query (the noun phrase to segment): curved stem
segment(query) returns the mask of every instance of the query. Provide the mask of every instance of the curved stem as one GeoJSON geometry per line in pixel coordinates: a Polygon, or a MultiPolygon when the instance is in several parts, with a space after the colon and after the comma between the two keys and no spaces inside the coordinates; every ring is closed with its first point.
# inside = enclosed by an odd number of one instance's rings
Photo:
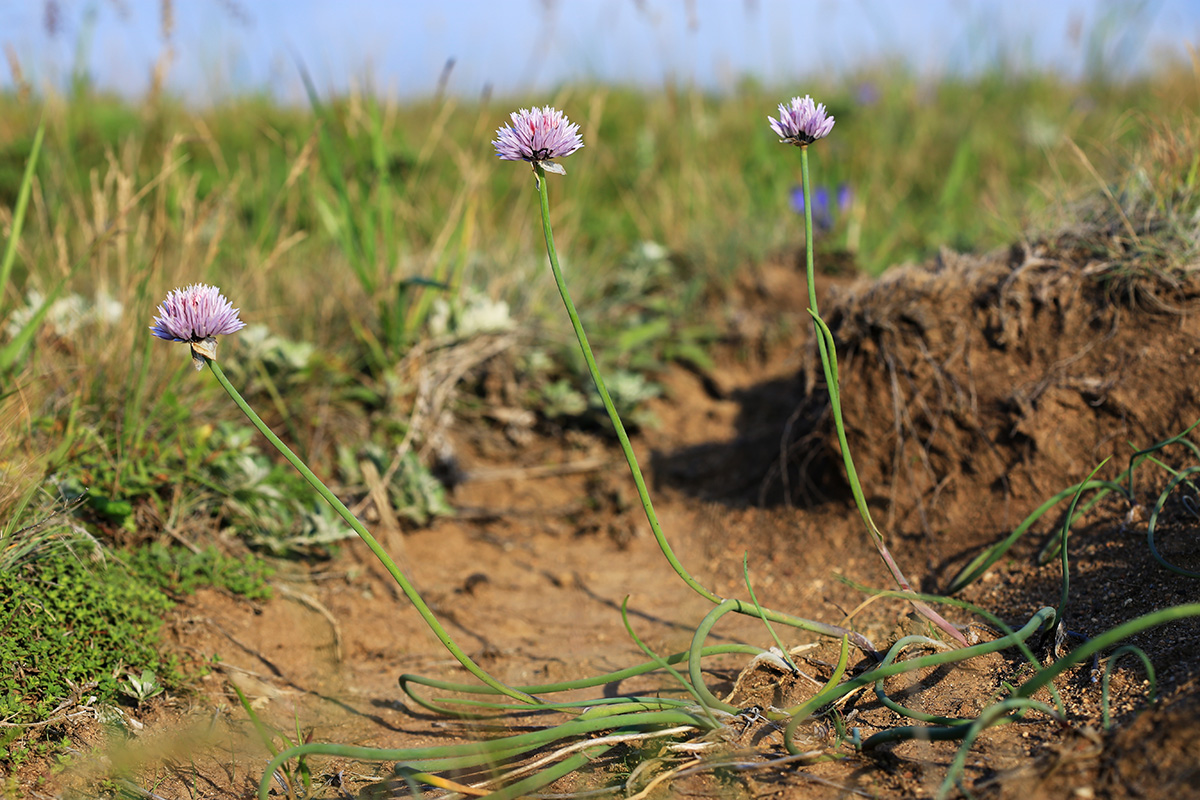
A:
{"type": "MultiPolygon", "coordinates": [[[[874,691],[877,699],[880,703],[896,713],[909,718],[924,722],[947,726],[960,725],[971,721],[961,718],[949,718],[941,715],[931,714],[908,708],[893,700],[887,695],[884,686],[882,679],[875,682],[874,691]]],[[[931,645],[937,647],[945,647],[945,643],[923,636],[914,635],[901,638],[889,650],[880,666],[889,666],[905,648],[916,645],[931,645]]]]}
{"type": "MultiPolygon", "coordinates": [[[[583,326],[565,283],[554,243],[550,220],[548,195],[544,171],[535,165],[543,231],[553,275],[589,371],[616,433],[634,481],[640,501],[656,542],[672,568],[689,587],[714,604],[721,604],[725,600],[698,582],[679,561],[666,537],[657,517],[641,470],[626,431],[600,373],[583,326]]],[[[742,614],[761,616],[772,621],[839,638],[846,635],[855,646],[873,655],[876,651],[870,641],[860,634],[836,626],[810,621],[767,609],[759,609],[753,604],[734,599],[735,611],[742,614]]]]}
{"type": "MultiPolygon", "coordinates": [[[[719,725],[707,700],[716,700],[703,684],[702,677],[695,673],[691,676],[695,686],[684,679],[680,673],[668,664],[666,660],[657,654],[637,635],[629,621],[627,609],[628,595],[621,603],[621,614],[625,629],[630,637],[641,650],[674,678],[694,700],[699,708],[709,720],[715,729],[719,725]]],[[[689,658],[689,667],[699,659],[689,658]]],[[[697,651],[693,647],[692,654],[697,651]]]]}
{"type": "Polygon", "coordinates": [[[1082,483],[1072,498],[1060,534],[1060,558],[1062,578],[1059,603],[1056,609],[1056,615],[1053,625],[1062,625],[1065,616],[1069,595],[1070,580],[1069,575],[1069,561],[1067,541],[1078,503],[1084,491],[1083,487],[1090,483],[1097,473],[1107,462],[1109,458],[1105,458],[1100,464],[1096,466],[1082,483]]]}
{"type": "Polygon", "coordinates": [[[1108,656],[1102,679],[1101,701],[1102,717],[1102,729],[1107,730],[1111,728],[1109,693],[1111,674],[1117,663],[1123,656],[1132,654],[1137,656],[1141,661],[1147,677],[1148,687],[1148,697],[1152,703],[1156,693],[1156,673],[1152,662],[1146,652],[1135,645],[1127,644],[1116,649],[1108,656]]]}
{"type": "MultiPolygon", "coordinates": [[[[848,694],[858,688],[890,676],[949,663],[964,661],[974,657],[1000,651],[1023,641],[1045,627],[1055,614],[1054,609],[1046,607],[1036,612],[1024,626],[1011,634],[992,641],[877,667],[871,669],[830,689],[821,691],[804,703],[782,710],[793,717],[785,729],[784,742],[790,753],[798,752],[793,741],[797,727],[818,709],[848,694]]],[[[1046,679],[1035,686],[1034,691],[1050,679],[1046,679]]],[[[1027,687],[1040,676],[1034,676],[1026,685],[1027,687]]]]}
{"type": "Polygon", "coordinates": [[[229,381],[216,361],[200,355],[206,360],[217,380],[251,422],[308,482],[324,500],[326,500],[364,542],[396,582],[437,638],[463,667],[480,680],[503,694],[523,702],[535,704],[540,703],[538,699],[526,693],[503,684],[480,667],[455,643],[417,591],[404,575],[391,557],[342,502],[266,425],[229,381]]]}
{"type": "MultiPolygon", "coordinates": [[[[787,664],[793,675],[797,675],[800,671],[775,630],[757,598],[749,575],[748,552],[743,554],[743,572],[745,583],[750,599],[758,613],[759,617],[778,648],[783,659],[787,664]]],[[[848,637],[843,637],[844,642],[848,641],[848,637]]]]}
{"type": "MultiPolygon", "coordinates": [[[[976,719],[966,726],[962,736],[963,741],[956,754],[938,791],[935,796],[936,800],[942,800],[947,797],[957,782],[964,769],[969,751],[975,740],[984,729],[995,724],[1002,724],[1015,719],[1026,709],[1038,709],[1054,719],[1055,711],[1044,703],[1026,698],[1008,698],[984,709],[976,719]]],[[[948,730],[957,731],[962,729],[956,726],[948,730]]]]}
{"type": "MultiPolygon", "coordinates": [[[[816,296],[813,239],[812,208],[807,145],[800,145],[803,188],[805,200],[806,272],[811,312],[836,431],[848,479],[857,507],[873,543],[896,583],[905,591],[912,592],[912,587],[889,551],[882,535],[870,514],[847,440],[841,406],[836,355],[832,333],[819,314],[816,296]]],[[[960,644],[966,646],[966,638],[951,624],[929,606],[919,601],[910,601],[915,610],[960,644]]]]}
{"type": "Polygon", "coordinates": [[[722,598],[699,583],[687,570],[678,559],[666,538],[657,517],[635,454],[619,415],[598,369],[587,336],[571,298],[562,273],[554,244],[549,213],[549,204],[545,175],[540,166],[535,166],[544,237],[554,279],[569,316],[581,350],[592,378],[610,419],[629,467],[645,514],[658,545],[673,569],[688,586],[713,603],[720,603],[722,598]]]}
{"type": "Polygon", "coordinates": [[[1191,466],[1174,476],[1159,497],[1150,516],[1147,531],[1147,543],[1152,556],[1164,567],[1171,571],[1189,578],[1195,578],[1200,577],[1200,572],[1176,566],[1167,560],[1160,552],[1155,541],[1156,530],[1159,516],[1170,494],[1178,484],[1200,471],[1200,466],[1191,466]]]}
{"type": "Polygon", "coordinates": [[[536,749],[566,738],[576,737],[611,729],[674,727],[688,724],[703,730],[711,725],[703,716],[677,711],[656,711],[569,722],[553,728],[512,735],[504,738],[453,745],[395,749],[316,743],[295,745],[277,754],[268,764],[258,788],[259,800],[268,800],[271,777],[286,761],[311,755],[326,755],[366,761],[399,761],[418,769],[425,766],[437,768],[484,764],[536,749]]]}
{"type": "Polygon", "coordinates": [[[700,655],[703,650],[704,641],[715,624],[723,615],[737,610],[737,600],[724,600],[709,611],[695,631],[689,651],[691,655],[688,660],[689,674],[694,688],[701,696],[706,707],[713,708],[733,714],[739,713],[740,709],[717,698],[705,685],[701,669],[700,655]]]}
{"type": "Polygon", "coordinates": [[[1200,616],[1200,603],[1189,603],[1158,610],[1125,622],[1093,638],[1036,674],[1019,687],[1014,697],[1030,697],[1064,671],[1122,640],[1140,632],[1173,621],[1193,616],[1200,616]]]}
{"type": "MultiPolygon", "coordinates": [[[[1080,489],[1098,489],[1102,491],[1115,491],[1125,496],[1124,488],[1117,482],[1101,481],[1091,481],[1067,487],[1046,501],[1031,513],[1001,541],[988,547],[962,568],[947,588],[948,594],[955,594],[979,578],[994,564],[1048,511],[1063,500],[1071,496],[1080,489]]],[[[1056,536],[1051,540],[1056,547],[1060,542],[1060,538],[1056,536]]],[[[1048,546],[1043,552],[1050,552],[1048,546]]]]}

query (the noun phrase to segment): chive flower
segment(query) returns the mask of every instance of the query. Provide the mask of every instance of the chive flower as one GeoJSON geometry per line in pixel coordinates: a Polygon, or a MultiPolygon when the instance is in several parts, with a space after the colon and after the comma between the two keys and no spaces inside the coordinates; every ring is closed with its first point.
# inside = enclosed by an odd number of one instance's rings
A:
{"type": "Polygon", "coordinates": [[[780,142],[804,146],[828,135],[834,126],[835,119],[827,114],[825,105],[816,103],[807,94],[804,98],[794,97],[789,104],[779,104],[779,120],[768,117],[770,127],[781,137],[780,142]]]}
{"type": "Polygon", "coordinates": [[[158,315],[150,329],[153,335],[162,339],[190,344],[193,352],[193,361],[198,371],[204,366],[204,357],[215,360],[217,343],[216,336],[230,334],[241,330],[246,324],[239,319],[238,312],[216,287],[203,284],[194,284],[185,288],[172,290],[158,308],[158,315]]]}
{"type": "Polygon", "coordinates": [[[570,123],[563,113],[551,107],[547,106],[542,108],[522,109],[511,114],[511,124],[498,129],[493,145],[499,158],[503,160],[523,160],[531,163],[535,170],[539,167],[546,172],[565,175],[565,169],[561,164],[552,163],[552,159],[568,156],[583,146],[578,125],[570,123]]]}

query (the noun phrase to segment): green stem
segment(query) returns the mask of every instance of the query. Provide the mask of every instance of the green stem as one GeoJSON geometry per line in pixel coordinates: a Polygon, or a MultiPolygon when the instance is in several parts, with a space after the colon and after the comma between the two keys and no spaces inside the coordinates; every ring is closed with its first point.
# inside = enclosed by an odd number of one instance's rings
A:
{"type": "Polygon", "coordinates": [[[1146,652],[1135,645],[1127,644],[1116,649],[1108,656],[1102,679],[1101,701],[1102,717],[1102,728],[1108,731],[1111,727],[1109,693],[1111,674],[1119,660],[1126,655],[1136,655],[1141,661],[1147,677],[1149,701],[1153,702],[1156,692],[1156,673],[1152,662],[1146,652]]]}
{"type": "Polygon", "coordinates": [[[1175,573],[1191,578],[1200,577],[1200,572],[1179,567],[1168,561],[1160,552],[1155,541],[1156,530],[1159,516],[1168,498],[1177,485],[1200,471],[1200,467],[1193,466],[1184,470],[1173,477],[1159,497],[1150,515],[1147,532],[1147,543],[1152,555],[1161,565],[1175,573]]]}
{"type": "Polygon", "coordinates": [[[1100,464],[1096,466],[1082,483],[1074,495],[1070,504],[1061,530],[1060,549],[1062,578],[1060,596],[1060,601],[1056,609],[1056,616],[1053,625],[1055,626],[1063,624],[1069,596],[1069,561],[1067,544],[1070,528],[1075,516],[1077,506],[1084,491],[1084,487],[1090,483],[1097,473],[1107,462],[1109,458],[1105,458],[1100,464]]]}
{"type": "MultiPolygon", "coordinates": [[[[697,671],[692,673],[692,678],[694,685],[685,680],[679,672],[668,664],[666,660],[653,651],[649,646],[644,643],[634,630],[628,618],[627,607],[629,597],[627,595],[622,602],[621,609],[622,620],[627,633],[634,642],[644,653],[658,664],[659,668],[669,673],[693,699],[699,708],[715,729],[720,725],[713,714],[709,705],[705,700],[715,700],[719,705],[720,701],[713,697],[704,685],[702,677],[697,681],[697,671]]],[[[688,664],[697,663],[699,659],[691,658],[688,664]]]]}
{"type": "MultiPolygon", "coordinates": [[[[1102,481],[1093,481],[1074,485],[1066,488],[1046,501],[1028,516],[1003,540],[991,546],[982,552],[963,568],[951,582],[947,589],[948,594],[955,594],[978,579],[994,564],[1048,511],[1063,500],[1071,496],[1080,489],[1099,489],[1101,494],[1111,490],[1124,495],[1124,489],[1119,483],[1119,477],[1116,482],[1102,481]]],[[[1056,536],[1051,540],[1057,545],[1060,541],[1060,537],[1056,536]]]]}
{"type": "Polygon", "coordinates": [[[689,675],[695,688],[703,698],[702,705],[732,714],[738,713],[740,709],[717,698],[705,685],[701,669],[701,656],[705,639],[718,620],[726,614],[737,610],[738,600],[724,600],[709,611],[695,631],[692,640],[692,645],[689,649],[689,675]]]}
{"type": "Polygon", "coordinates": [[[658,545],[673,569],[688,586],[705,598],[714,603],[720,603],[723,599],[699,583],[687,570],[678,559],[666,538],[657,517],[635,454],[623,424],[598,369],[587,336],[571,298],[562,273],[554,244],[550,220],[548,194],[544,170],[535,164],[537,187],[539,192],[543,231],[554,279],[569,316],[580,347],[592,378],[614,428],[629,467],[645,514],[658,545]]]}
{"type": "Polygon", "coordinates": [[[750,599],[763,623],[779,650],[783,659],[787,663],[794,676],[800,672],[774,628],[770,623],[768,617],[757,598],[750,579],[748,563],[748,552],[744,552],[743,559],[743,571],[745,583],[750,599]]]}
{"type": "MultiPolygon", "coordinates": [[[[818,311],[814,264],[813,226],[809,168],[808,145],[800,145],[801,159],[802,182],[805,201],[804,213],[805,221],[806,268],[806,278],[811,310],[813,315],[818,315],[818,311]]],[[[825,348],[823,339],[818,335],[818,341],[823,361],[826,360],[825,348]]]]}
{"type": "MultiPolygon", "coordinates": [[[[1042,608],[1030,618],[1024,627],[1004,637],[988,642],[920,657],[906,661],[873,668],[847,681],[820,692],[803,704],[784,709],[784,713],[793,716],[785,730],[784,742],[789,751],[794,754],[799,752],[793,740],[798,726],[820,708],[848,694],[858,688],[897,674],[914,671],[949,663],[955,663],[1002,650],[1022,642],[1038,631],[1044,629],[1055,613],[1052,608],[1042,608]]],[[[1046,678],[1027,693],[1022,686],[1021,695],[1026,697],[1050,679],[1046,678]]],[[[1024,686],[1030,686],[1041,675],[1037,675],[1024,686]]]]}
{"type": "Polygon", "coordinates": [[[768,609],[759,609],[752,604],[739,600],[727,601],[699,583],[678,560],[663,531],[656,514],[641,470],[625,429],[600,373],[583,326],[569,293],[559,264],[550,223],[548,195],[544,171],[535,164],[544,237],[554,279],[569,316],[587,366],[616,433],[630,470],[646,517],[659,548],[673,569],[686,584],[703,597],[715,604],[730,602],[737,613],[765,617],[769,620],[837,638],[848,635],[855,646],[867,652],[875,653],[873,645],[863,636],[840,627],[798,618],[768,609]]]}
{"type": "MultiPolygon", "coordinates": [[[[836,431],[848,479],[859,513],[880,556],[896,583],[905,591],[912,592],[911,585],[890,553],[882,535],[872,518],[860,483],[847,440],[841,406],[836,354],[832,333],[818,313],[815,278],[813,240],[812,208],[807,145],[800,145],[803,189],[805,200],[806,276],[812,317],[836,431]]],[[[933,623],[961,645],[967,646],[966,638],[936,611],[920,601],[910,601],[916,611],[933,623]]]]}
{"type": "MultiPolygon", "coordinates": [[[[949,718],[941,715],[931,714],[908,708],[893,700],[886,694],[883,679],[876,681],[874,689],[877,700],[883,705],[898,714],[923,722],[949,726],[969,724],[970,720],[959,718],[949,718]]],[[[912,635],[901,638],[889,650],[880,666],[888,666],[908,647],[916,645],[929,645],[944,647],[944,643],[924,636],[912,635]]]]}
{"type": "Polygon", "coordinates": [[[431,768],[458,768],[488,764],[553,744],[566,738],[581,738],[589,734],[611,730],[641,730],[689,725],[705,730],[709,729],[709,722],[701,716],[680,711],[658,711],[595,719],[571,721],[555,727],[486,741],[419,748],[393,749],[318,743],[295,745],[281,752],[270,761],[259,784],[258,798],[268,800],[271,776],[287,761],[312,755],[324,755],[367,761],[399,761],[418,771],[427,771],[431,768]],[[460,761],[448,761],[462,757],[460,761]]]}
{"type": "Polygon", "coordinates": [[[1200,603],[1191,603],[1158,610],[1121,624],[1089,640],[1073,651],[1036,674],[1019,688],[1015,696],[1020,697],[1030,697],[1064,671],[1124,639],[1151,628],[1186,617],[1200,616],[1200,603]]]}
{"type": "Polygon", "coordinates": [[[0,310],[4,310],[4,301],[7,294],[6,290],[17,252],[20,237],[36,171],[36,167],[45,131],[44,116],[35,133],[24,173],[18,189],[18,197],[11,216],[10,235],[6,243],[3,255],[0,259],[0,310]]]}
{"type": "MultiPolygon", "coordinates": [[[[965,767],[968,754],[975,740],[983,730],[994,724],[1001,724],[1014,720],[1026,709],[1030,708],[1040,710],[1052,718],[1056,717],[1054,710],[1043,703],[1026,698],[1009,698],[984,709],[978,717],[968,725],[963,733],[963,742],[955,756],[939,789],[935,796],[936,800],[942,800],[947,797],[956,784],[965,767]]],[[[955,731],[961,729],[955,726],[949,729],[955,731]]]]}
{"type": "Polygon", "coordinates": [[[422,598],[389,555],[341,501],[267,426],[232,385],[216,362],[204,357],[218,381],[251,422],[328,503],[334,508],[343,519],[365,543],[396,582],[438,639],[464,668],[484,683],[505,695],[526,703],[539,704],[538,699],[522,691],[506,686],[482,669],[463,651],[459,648],[422,598]]]}

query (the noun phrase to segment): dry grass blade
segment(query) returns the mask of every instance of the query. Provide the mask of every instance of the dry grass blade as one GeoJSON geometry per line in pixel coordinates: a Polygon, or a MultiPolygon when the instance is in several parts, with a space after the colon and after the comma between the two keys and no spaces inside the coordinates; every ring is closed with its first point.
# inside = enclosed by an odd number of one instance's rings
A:
{"type": "Polygon", "coordinates": [[[1122,205],[1113,194],[1107,183],[1101,176],[1086,153],[1076,144],[1074,140],[1068,137],[1066,141],[1078,158],[1095,180],[1097,185],[1108,199],[1114,211],[1118,214],[1135,245],[1141,246],[1141,240],[1125,212],[1122,205]]]}

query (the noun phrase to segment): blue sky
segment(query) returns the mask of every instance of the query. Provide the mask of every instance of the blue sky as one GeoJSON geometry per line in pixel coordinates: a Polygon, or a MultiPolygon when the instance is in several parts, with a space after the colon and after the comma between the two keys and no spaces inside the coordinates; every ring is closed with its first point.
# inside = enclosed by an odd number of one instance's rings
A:
{"type": "MultiPolygon", "coordinates": [[[[294,60],[300,56],[324,91],[343,89],[369,75],[377,90],[403,98],[433,93],[448,59],[456,60],[447,84],[449,91],[471,97],[489,86],[499,95],[543,90],[567,79],[588,78],[656,86],[668,81],[728,90],[745,74],[779,85],[853,70],[899,58],[919,74],[980,70],[1005,60],[1010,67],[1049,67],[1077,76],[1099,58],[1119,75],[1150,68],[1168,58],[1187,59],[1186,45],[1200,46],[1200,0],[1093,1],[1083,0],[523,0],[432,2],[413,0],[176,0],[168,89],[190,102],[202,104],[232,92],[267,90],[288,101],[303,97],[294,60]]],[[[45,0],[0,0],[0,46],[11,49],[34,84],[64,86],[79,58],[98,85],[133,96],[143,92],[164,45],[160,33],[160,0],[57,0],[56,34],[47,35],[45,0]]],[[[0,85],[12,85],[8,66],[0,66],[0,85]]]]}

